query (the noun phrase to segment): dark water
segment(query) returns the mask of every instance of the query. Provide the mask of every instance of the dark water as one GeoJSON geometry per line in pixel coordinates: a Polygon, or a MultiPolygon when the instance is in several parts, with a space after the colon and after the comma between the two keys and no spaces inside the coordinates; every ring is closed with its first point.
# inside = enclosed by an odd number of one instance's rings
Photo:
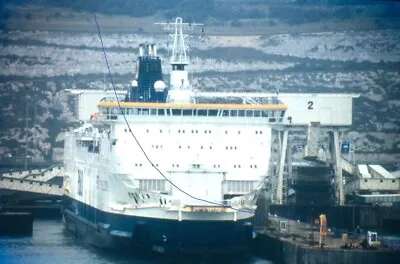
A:
{"type": "Polygon", "coordinates": [[[84,244],[66,231],[63,227],[61,220],[35,220],[33,226],[33,235],[28,237],[0,237],[0,264],[33,264],[37,263],[44,264],[60,264],[77,263],[81,264],[96,263],[112,263],[121,264],[125,263],[142,264],[169,263],[225,263],[272,264],[272,262],[253,255],[245,256],[225,257],[220,257],[200,256],[187,258],[168,257],[157,255],[153,255],[130,256],[107,252],[84,244]]]}

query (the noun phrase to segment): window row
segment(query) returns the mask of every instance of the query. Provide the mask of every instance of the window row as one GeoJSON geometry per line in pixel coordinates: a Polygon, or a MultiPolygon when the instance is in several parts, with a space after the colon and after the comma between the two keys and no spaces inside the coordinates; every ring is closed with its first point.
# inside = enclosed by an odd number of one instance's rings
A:
{"type": "Polygon", "coordinates": [[[147,198],[148,199],[150,199],[150,195],[148,194],[142,194],[140,195],[137,193],[128,192],[128,196],[133,199],[134,199],[137,204],[141,199],[144,200],[147,198]]]}
{"type": "MultiPolygon", "coordinates": [[[[201,133],[208,134],[212,134],[212,130],[194,130],[190,130],[186,131],[185,129],[179,129],[176,131],[180,134],[185,134],[186,132],[188,133],[197,134],[201,133]]],[[[261,130],[255,130],[255,134],[263,134],[263,131],[261,130]]],[[[235,131],[233,133],[241,134],[241,131],[239,130],[235,131]]],[[[146,133],[150,133],[150,129],[146,129],[146,133]]],[[[225,134],[228,134],[228,132],[233,132],[231,131],[225,130],[225,134]]],[[[161,129],[160,128],[159,133],[163,133],[163,130],[161,129]]],[[[126,129],[123,131],[127,132],[130,130],[126,129]]],[[[169,131],[168,129],[168,133],[171,133],[170,129],[169,131]]]]}
{"type": "MultiPolygon", "coordinates": [[[[225,149],[228,150],[236,150],[239,148],[236,146],[225,146],[225,149]]],[[[157,149],[162,149],[163,147],[163,145],[153,145],[150,147],[157,149]]],[[[200,146],[200,149],[208,149],[212,150],[214,148],[211,146],[200,146]]],[[[186,148],[185,146],[179,145],[178,148],[181,149],[186,148]]],[[[189,145],[188,144],[187,149],[191,149],[191,146],[189,145]]]]}
{"type": "MultiPolygon", "coordinates": [[[[235,165],[237,164],[233,165],[234,168],[241,168],[241,165],[235,165]]],[[[257,165],[249,165],[250,168],[257,168],[257,165]]]]}
{"type": "Polygon", "coordinates": [[[242,117],[263,118],[270,117],[274,118],[283,117],[285,112],[284,110],[257,110],[221,109],[154,109],[122,108],[120,109],[116,107],[100,107],[100,113],[108,118],[109,116],[124,115],[147,115],[154,116],[198,116],[221,117],[221,118],[228,117],[242,117]]]}
{"type": "MultiPolygon", "coordinates": [[[[192,164],[192,168],[199,168],[202,166],[199,164],[192,164]]],[[[239,164],[235,164],[234,163],[233,168],[241,168],[243,167],[239,164]]],[[[257,165],[253,164],[249,165],[249,168],[254,168],[254,169],[258,168],[257,165]]],[[[172,164],[171,166],[174,168],[179,168],[180,166],[180,164],[172,164]]],[[[142,167],[142,163],[135,163],[135,167],[142,167]]],[[[220,164],[215,164],[214,163],[213,168],[220,168],[220,164]]],[[[159,167],[159,164],[154,164],[155,167],[159,167]]]]}
{"type": "MultiPolygon", "coordinates": [[[[207,149],[207,147],[201,146],[200,145],[200,149],[207,149]]],[[[182,145],[179,145],[178,148],[181,149],[183,148],[182,145]]],[[[213,149],[212,146],[209,146],[208,149],[212,150],[213,149]]],[[[190,147],[188,144],[187,149],[191,149],[191,145],[190,147]]]]}

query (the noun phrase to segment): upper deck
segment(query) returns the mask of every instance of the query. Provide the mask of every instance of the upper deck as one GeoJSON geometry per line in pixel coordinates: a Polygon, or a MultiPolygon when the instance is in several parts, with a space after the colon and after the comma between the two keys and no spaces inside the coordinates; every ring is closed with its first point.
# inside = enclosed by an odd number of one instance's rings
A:
{"type": "MultiPolygon", "coordinates": [[[[284,111],[285,124],[295,126],[308,126],[310,122],[320,122],[321,126],[336,127],[351,126],[352,122],[353,103],[353,99],[358,98],[360,94],[326,93],[307,94],[301,93],[272,93],[204,92],[197,92],[196,95],[197,104],[189,104],[131,103],[120,101],[123,111],[133,113],[129,118],[134,118],[133,114],[137,111],[137,114],[177,116],[180,115],[190,115],[203,117],[212,116],[221,116],[221,112],[228,116],[245,116],[244,110],[254,110],[254,117],[261,115],[262,118],[240,118],[249,122],[258,122],[275,124],[279,124],[275,118],[275,122],[270,122],[269,118],[274,120],[273,116],[281,116],[280,111],[284,111]],[[211,101],[218,102],[228,102],[226,103],[207,104],[211,101]],[[208,113],[203,110],[209,109],[208,113]]],[[[119,98],[123,99],[126,94],[126,90],[110,90],[106,91],[102,90],[76,90],[69,91],[77,96],[78,102],[76,109],[76,115],[79,120],[84,121],[88,120],[91,114],[98,112],[98,108],[101,107],[101,118],[114,116],[118,114],[118,104],[115,98],[115,92],[119,98]],[[106,108],[109,108],[109,115],[106,108]]],[[[232,120],[227,118],[219,118],[218,120],[222,122],[232,120]]],[[[203,118],[202,122],[207,122],[209,118],[203,118]]],[[[249,114],[252,112],[245,112],[249,114]]]]}
{"type": "Polygon", "coordinates": [[[202,117],[234,117],[257,118],[262,118],[265,122],[278,123],[282,122],[287,108],[287,105],[280,103],[279,101],[271,102],[267,104],[239,104],[203,103],[161,103],[127,102],[108,101],[106,99],[98,103],[99,113],[103,119],[118,119],[118,115],[123,114],[127,116],[173,116],[202,117]]]}

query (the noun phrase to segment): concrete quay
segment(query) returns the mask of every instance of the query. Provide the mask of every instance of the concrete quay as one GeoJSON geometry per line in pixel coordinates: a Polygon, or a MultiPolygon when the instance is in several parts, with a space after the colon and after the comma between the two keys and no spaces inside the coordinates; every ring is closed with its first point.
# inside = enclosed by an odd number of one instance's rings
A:
{"type": "Polygon", "coordinates": [[[282,218],[271,216],[268,221],[268,228],[259,231],[257,237],[254,242],[253,250],[263,256],[279,264],[348,264],[361,263],[366,264],[399,263],[400,257],[400,249],[397,241],[391,241],[384,240],[377,242],[372,246],[369,245],[366,237],[362,234],[352,234],[342,233],[339,238],[336,232],[329,229],[326,236],[323,241],[323,247],[320,246],[320,237],[319,226],[313,226],[301,222],[289,220],[282,218]]]}

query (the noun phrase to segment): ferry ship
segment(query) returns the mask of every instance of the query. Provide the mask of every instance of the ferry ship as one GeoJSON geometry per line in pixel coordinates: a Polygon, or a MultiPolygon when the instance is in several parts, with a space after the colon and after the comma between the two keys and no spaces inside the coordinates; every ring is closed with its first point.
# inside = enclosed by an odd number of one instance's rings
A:
{"type": "Polygon", "coordinates": [[[170,63],[172,68],[168,88],[164,82],[160,58],[154,44],[140,45],[136,77],[125,97],[103,98],[98,104],[98,112],[80,127],[67,133],[65,140],[64,165],[66,182],[63,212],[66,227],[90,243],[100,248],[132,249],[136,248],[165,253],[226,253],[246,251],[253,237],[252,219],[255,213],[257,197],[268,174],[271,151],[271,123],[276,124],[283,122],[286,106],[275,97],[264,99],[263,103],[232,96],[222,99],[199,97],[191,87],[186,68],[189,62],[186,52],[184,31],[189,25],[178,18],[172,23],[163,24],[173,29],[173,48],[170,63]]]}

